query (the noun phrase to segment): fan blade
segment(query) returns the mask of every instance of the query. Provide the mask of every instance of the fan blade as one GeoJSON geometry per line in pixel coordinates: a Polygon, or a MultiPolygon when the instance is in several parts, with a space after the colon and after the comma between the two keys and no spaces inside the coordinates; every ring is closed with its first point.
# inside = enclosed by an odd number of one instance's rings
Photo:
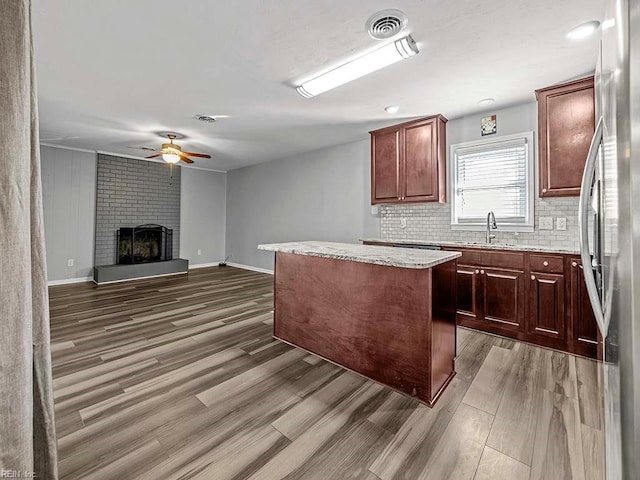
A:
{"type": "Polygon", "coordinates": [[[198,153],[190,152],[183,152],[184,156],[185,155],[202,158],[206,158],[210,159],[211,157],[210,155],[198,153]]]}
{"type": "Polygon", "coordinates": [[[145,157],[147,159],[149,159],[159,157],[163,154],[161,153],[159,153],[157,154],[145,157]]]}
{"type": "Polygon", "coordinates": [[[157,152],[158,150],[154,148],[143,146],[129,146],[126,148],[135,149],[144,150],[148,151],[157,152]]]}
{"type": "Polygon", "coordinates": [[[183,155],[181,155],[180,158],[182,161],[188,164],[190,164],[194,163],[194,161],[190,159],[183,155]]]}

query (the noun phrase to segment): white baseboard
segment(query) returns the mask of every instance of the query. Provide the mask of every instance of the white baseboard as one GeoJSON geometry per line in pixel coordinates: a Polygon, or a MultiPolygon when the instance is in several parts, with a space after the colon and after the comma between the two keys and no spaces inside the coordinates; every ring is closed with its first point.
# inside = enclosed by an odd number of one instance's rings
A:
{"type": "Polygon", "coordinates": [[[252,266],[241,264],[228,262],[227,265],[238,268],[257,272],[262,273],[273,275],[275,271],[271,270],[252,266]]]}
{"type": "Polygon", "coordinates": [[[89,282],[93,281],[93,277],[78,277],[80,278],[75,278],[59,280],[48,281],[48,286],[52,286],[72,284],[80,283],[89,282]]]}
{"type": "Polygon", "coordinates": [[[189,270],[194,269],[195,269],[218,266],[220,262],[214,262],[210,263],[192,264],[189,265],[189,270]]]}

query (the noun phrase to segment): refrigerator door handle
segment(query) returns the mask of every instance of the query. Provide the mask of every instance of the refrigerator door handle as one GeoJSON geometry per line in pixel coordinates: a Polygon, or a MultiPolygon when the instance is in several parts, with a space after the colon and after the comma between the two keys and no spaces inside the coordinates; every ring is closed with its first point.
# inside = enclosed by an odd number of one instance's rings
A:
{"type": "Polygon", "coordinates": [[[582,261],[586,288],[594,313],[598,327],[603,337],[605,337],[607,329],[605,323],[601,300],[597,288],[592,259],[589,251],[588,232],[588,209],[590,201],[590,194],[596,170],[598,154],[603,135],[603,118],[600,116],[591,143],[585,166],[581,187],[579,203],[579,212],[578,217],[580,240],[580,253],[582,261]]]}

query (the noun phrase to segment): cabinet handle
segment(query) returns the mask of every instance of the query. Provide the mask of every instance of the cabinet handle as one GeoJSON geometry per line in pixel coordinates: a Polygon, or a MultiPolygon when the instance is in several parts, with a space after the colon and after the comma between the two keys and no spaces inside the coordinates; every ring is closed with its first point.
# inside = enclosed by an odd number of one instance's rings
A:
{"type": "Polygon", "coordinates": [[[485,273],[485,271],[484,270],[480,270],[480,274],[484,275],[485,273]]]}
{"type": "Polygon", "coordinates": [[[543,264],[546,268],[549,264],[548,261],[544,261],[543,264]]]}
{"type": "Polygon", "coordinates": [[[536,279],[535,275],[531,275],[531,280],[535,280],[536,279]]]}
{"type": "Polygon", "coordinates": [[[545,193],[547,192],[547,189],[545,188],[543,188],[542,192],[545,193]]]}
{"type": "Polygon", "coordinates": [[[479,274],[480,272],[477,268],[475,271],[475,274],[479,274]]]}
{"type": "Polygon", "coordinates": [[[578,266],[577,261],[576,263],[575,261],[571,263],[572,267],[576,267],[578,266]]]}

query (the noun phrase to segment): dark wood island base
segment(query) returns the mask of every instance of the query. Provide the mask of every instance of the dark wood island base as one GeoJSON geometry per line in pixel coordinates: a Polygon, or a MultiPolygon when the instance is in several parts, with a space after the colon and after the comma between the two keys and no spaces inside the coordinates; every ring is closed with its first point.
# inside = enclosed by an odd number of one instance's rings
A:
{"type": "Polygon", "coordinates": [[[290,253],[276,252],[274,337],[295,346],[299,347],[358,374],[412,396],[432,407],[454,375],[456,320],[456,259],[428,268],[404,268],[290,253]]]}

